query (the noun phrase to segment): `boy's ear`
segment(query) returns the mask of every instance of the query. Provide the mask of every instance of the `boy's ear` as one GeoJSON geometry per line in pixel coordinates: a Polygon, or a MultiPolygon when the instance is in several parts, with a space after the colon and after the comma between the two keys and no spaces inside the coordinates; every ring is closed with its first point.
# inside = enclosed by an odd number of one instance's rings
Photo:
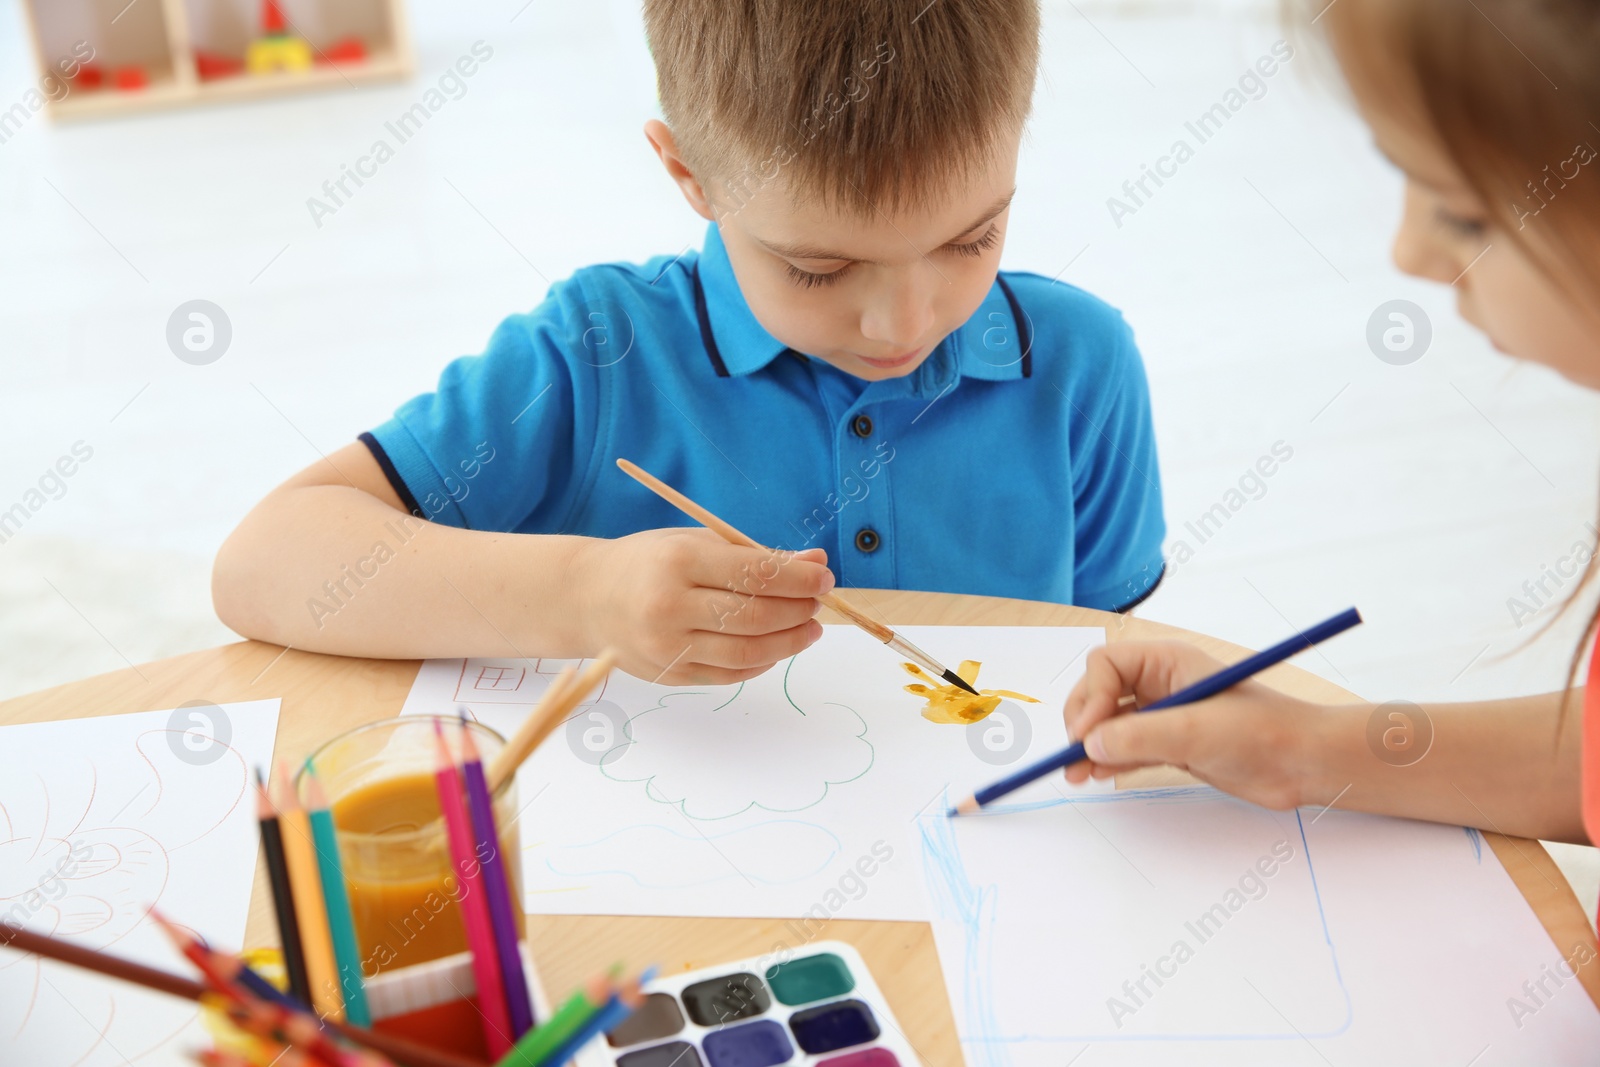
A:
{"type": "Polygon", "coordinates": [[[645,124],[644,133],[670,177],[678,186],[692,209],[709,221],[715,220],[715,211],[705,194],[703,187],[681,158],[671,129],[663,121],[652,119],[645,124]]]}

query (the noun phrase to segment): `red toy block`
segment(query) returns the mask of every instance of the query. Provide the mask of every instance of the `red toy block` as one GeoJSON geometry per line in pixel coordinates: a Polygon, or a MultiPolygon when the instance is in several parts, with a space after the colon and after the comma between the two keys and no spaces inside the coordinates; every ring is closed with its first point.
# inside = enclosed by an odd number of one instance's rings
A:
{"type": "Polygon", "coordinates": [[[196,70],[199,78],[203,81],[215,80],[241,73],[245,69],[242,59],[205,52],[195,51],[196,70]]]}
{"type": "Polygon", "coordinates": [[[263,0],[261,22],[263,35],[282,35],[288,32],[287,22],[276,0],[263,0]]]}
{"type": "Polygon", "coordinates": [[[366,51],[363,41],[357,37],[347,37],[336,42],[324,49],[319,59],[328,63],[354,63],[364,61],[366,57],[366,51]]]}
{"type": "Polygon", "coordinates": [[[113,82],[116,88],[121,91],[131,91],[143,89],[148,86],[148,77],[144,69],[136,66],[118,67],[113,74],[113,82]]]}

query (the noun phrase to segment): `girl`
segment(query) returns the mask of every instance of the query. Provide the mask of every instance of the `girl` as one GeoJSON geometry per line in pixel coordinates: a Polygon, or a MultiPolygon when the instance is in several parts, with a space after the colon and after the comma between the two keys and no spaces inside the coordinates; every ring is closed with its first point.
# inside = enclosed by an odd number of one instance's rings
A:
{"type": "MultiPolygon", "coordinates": [[[[1460,314],[1511,356],[1548,365],[1576,383],[1600,390],[1600,65],[1600,0],[1311,0],[1379,149],[1406,174],[1405,211],[1392,253],[1402,271],[1456,286],[1460,314]]],[[[1432,748],[1417,763],[1394,767],[1367,739],[1389,725],[1375,706],[1321,707],[1290,699],[1259,684],[1246,684],[1200,705],[1147,715],[1118,715],[1121,697],[1146,705],[1215,671],[1221,665],[1185,643],[1114,644],[1090,657],[1085,677],[1064,705],[1067,728],[1084,740],[1091,759],[1066,771],[1073,782],[1150,764],[1174,764],[1218,788],[1272,808],[1322,805],[1473,826],[1515,835],[1575,842],[1600,841],[1600,655],[1584,689],[1509,700],[1424,708],[1433,726],[1432,748]]]]}

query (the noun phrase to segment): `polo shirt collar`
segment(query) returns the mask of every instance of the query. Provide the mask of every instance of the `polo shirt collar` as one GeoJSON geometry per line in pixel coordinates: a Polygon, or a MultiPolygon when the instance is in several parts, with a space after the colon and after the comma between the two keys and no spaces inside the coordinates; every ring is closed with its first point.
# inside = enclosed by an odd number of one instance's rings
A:
{"type": "MultiPolygon", "coordinates": [[[[948,391],[963,377],[994,381],[1012,380],[1031,376],[1032,324],[1004,282],[997,278],[974,315],[943,341],[912,376],[918,394],[948,391]]],[[[760,324],[744,298],[716,224],[711,223],[696,266],[704,298],[702,323],[709,336],[712,360],[730,376],[744,376],[762,369],[789,350],[760,324]]]]}
{"type": "Polygon", "coordinates": [[[998,276],[975,313],[943,341],[919,368],[905,379],[913,396],[936,397],[949,392],[964,378],[992,381],[1018,380],[1032,376],[1033,324],[1007,284],[998,276]]]}
{"type": "Polygon", "coordinates": [[[940,351],[949,351],[954,366],[961,376],[993,381],[1015,380],[1031,376],[1032,364],[1033,329],[1031,321],[1006,283],[998,276],[976,312],[950,335],[940,347],[940,351]]]}
{"type": "Polygon", "coordinates": [[[713,360],[719,362],[728,375],[743,376],[762,369],[788,349],[768,332],[753,314],[741,291],[716,223],[708,225],[707,236],[696,266],[704,296],[703,325],[709,329],[713,360]]]}

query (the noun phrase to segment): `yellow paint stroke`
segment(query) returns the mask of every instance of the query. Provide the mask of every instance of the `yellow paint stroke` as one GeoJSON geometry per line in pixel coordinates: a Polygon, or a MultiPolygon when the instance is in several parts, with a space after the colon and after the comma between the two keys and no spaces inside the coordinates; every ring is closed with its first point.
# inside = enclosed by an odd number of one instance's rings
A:
{"type": "MultiPolygon", "coordinates": [[[[1007,697],[1031,703],[1039,703],[1036,698],[1008,690],[980,690],[976,696],[957,686],[932,677],[914,663],[902,663],[906,671],[926,684],[913,684],[903,687],[907,692],[927,699],[928,703],[922,710],[923,717],[935,723],[948,724],[968,724],[980,721],[993,712],[1003,698],[1007,697]]],[[[957,675],[975,687],[981,661],[963,660],[956,670],[957,675]]]]}

